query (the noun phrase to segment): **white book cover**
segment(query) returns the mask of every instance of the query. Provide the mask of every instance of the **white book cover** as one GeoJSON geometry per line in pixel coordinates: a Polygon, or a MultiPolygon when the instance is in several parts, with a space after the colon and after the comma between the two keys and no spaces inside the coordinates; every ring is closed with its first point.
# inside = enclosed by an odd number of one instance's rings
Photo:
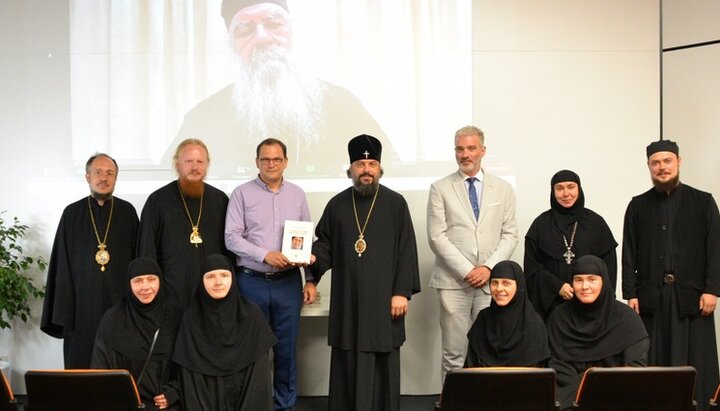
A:
{"type": "Polygon", "coordinates": [[[313,222],[285,220],[284,231],[281,251],[291,262],[298,263],[310,263],[313,234],[313,222]]]}

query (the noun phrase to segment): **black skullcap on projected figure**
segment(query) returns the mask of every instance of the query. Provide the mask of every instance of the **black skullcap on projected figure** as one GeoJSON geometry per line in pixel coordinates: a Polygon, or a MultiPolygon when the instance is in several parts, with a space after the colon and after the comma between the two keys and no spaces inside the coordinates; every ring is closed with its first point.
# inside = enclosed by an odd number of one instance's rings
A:
{"type": "Polygon", "coordinates": [[[312,246],[316,261],[313,267],[313,277],[318,283],[327,270],[332,270],[328,341],[331,348],[330,379],[328,404],[330,411],[399,410],[400,390],[400,347],[405,341],[404,319],[408,312],[410,297],[420,291],[420,286],[415,235],[407,203],[403,196],[378,183],[383,173],[380,163],[382,144],[375,137],[364,134],[350,139],[347,149],[351,163],[348,173],[353,185],[333,197],[328,203],[316,228],[317,241],[312,246]]]}
{"type": "Polygon", "coordinates": [[[238,11],[250,6],[262,3],[268,3],[277,5],[283,8],[287,11],[289,11],[289,9],[286,1],[280,0],[223,0],[221,8],[221,13],[225,21],[226,28],[229,28],[233,18],[238,11]]]}
{"type": "Polygon", "coordinates": [[[677,143],[669,140],[653,141],[646,149],[647,163],[653,187],[632,198],[626,209],[622,245],[622,296],[642,318],[650,338],[649,364],[661,366],[678,365],[690,365],[696,368],[695,401],[705,405],[716,389],[720,379],[718,363],[714,314],[720,289],[720,213],[712,195],[680,181],[680,167],[682,163],[677,143]]]}
{"type": "Polygon", "coordinates": [[[314,74],[301,68],[293,51],[293,24],[286,1],[224,0],[221,11],[234,58],[232,70],[233,83],[201,101],[186,114],[175,141],[171,144],[162,161],[162,165],[171,165],[172,148],[185,138],[201,138],[213,153],[213,176],[227,178],[256,175],[255,160],[242,154],[254,151],[258,143],[268,138],[281,139],[287,146],[288,168],[286,174],[291,177],[339,177],[343,175],[345,162],[336,154],[345,150],[347,140],[343,137],[366,133],[385,139],[383,130],[358,99],[346,89],[316,78],[314,74]]]}

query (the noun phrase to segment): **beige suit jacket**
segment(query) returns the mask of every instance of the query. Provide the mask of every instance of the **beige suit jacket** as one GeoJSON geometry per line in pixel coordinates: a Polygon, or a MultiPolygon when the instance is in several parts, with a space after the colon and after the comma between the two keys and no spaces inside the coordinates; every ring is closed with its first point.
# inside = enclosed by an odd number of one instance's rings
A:
{"type": "Polygon", "coordinates": [[[518,242],[517,226],[515,213],[516,205],[515,194],[510,184],[498,177],[484,172],[479,217],[476,222],[469,199],[467,186],[461,173],[457,171],[431,185],[427,210],[427,225],[429,245],[436,256],[429,287],[440,289],[458,289],[468,287],[468,283],[464,281],[465,276],[475,267],[484,265],[492,269],[496,263],[510,258],[518,242]]]}

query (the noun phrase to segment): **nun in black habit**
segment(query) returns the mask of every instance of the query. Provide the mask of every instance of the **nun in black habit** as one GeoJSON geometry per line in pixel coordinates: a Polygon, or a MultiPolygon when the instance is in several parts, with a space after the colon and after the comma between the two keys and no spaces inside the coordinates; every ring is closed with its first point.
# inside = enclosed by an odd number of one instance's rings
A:
{"type": "Polygon", "coordinates": [[[268,351],[277,341],[259,308],[241,296],[235,282],[233,266],[225,255],[213,254],[206,258],[204,275],[195,295],[181,322],[172,360],[175,365],[174,386],[179,393],[184,410],[249,411],[272,410],[272,389],[268,351]]]}
{"type": "Polygon", "coordinates": [[[602,260],[596,256],[586,255],[578,259],[572,269],[574,294],[573,300],[555,309],[547,324],[551,355],[549,365],[557,371],[558,397],[562,409],[571,408],[584,371],[591,367],[635,366],[639,367],[646,366],[650,344],[646,330],[640,317],[628,306],[616,300],[609,280],[607,268],[602,260]]]}
{"type": "Polygon", "coordinates": [[[578,258],[584,255],[594,255],[600,257],[608,268],[608,273],[612,290],[615,290],[617,271],[616,242],[610,229],[602,217],[584,206],[585,200],[579,176],[571,170],[560,170],[551,179],[550,209],[542,213],[534,220],[525,237],[524,271],[527,277],[530,301],[546,322],[552,311],[563,302],[572,299],[571,274],[572,263],[578,258]]]}
{"type": "Polygon", "coordinates": [[[180,319],[176,308],[171,306],[163,290],[162,273],[156,262],[149,258],[141,257],[131,262],[128,269],[127,295],[103,315],[96,337],[91,362],[92,368],[107,369],[128,369],[137,383],[140,396],[147,410],[157,410],[156,401],[163,405],[175,403],[178,397],[164,395],[166,385],[170,377],[170,361],[178,325],[180,319]]]}
{"type": "Polygon", "coordinates": [[[492,298],[490,306],[480,311],[468,334],[469,342],[465,367],[522,366],[546,366],[550,355],[545,324],[540,316],[533,308],[528,299],[525,279],[521,268],[516,262],[507,260],[497,263],[492,271],[489,281],[492,298]]]}

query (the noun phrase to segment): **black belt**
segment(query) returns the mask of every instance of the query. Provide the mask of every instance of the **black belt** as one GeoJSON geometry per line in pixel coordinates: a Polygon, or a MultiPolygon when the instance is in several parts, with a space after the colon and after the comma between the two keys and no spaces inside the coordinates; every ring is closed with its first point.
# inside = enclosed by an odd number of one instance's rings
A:
{"type": "Polygon", "coordinates": [[[668,284],[668,285],[673,284],[676,280],[674,274],[670,273],[668,273],[663,276],[663,283],[668,284]]]}
{"type": "Polygon", "coordinates": [[[250,269],[246,267],[242,266],[238,267],[238,271],[251,276],[256,277],[263,278],[270,281],[275,280],[286,277],[293,274],[299,273],[299,268],[296,267],[291,269],[286,270],[277,272],[262,272],[250,269]]]}

